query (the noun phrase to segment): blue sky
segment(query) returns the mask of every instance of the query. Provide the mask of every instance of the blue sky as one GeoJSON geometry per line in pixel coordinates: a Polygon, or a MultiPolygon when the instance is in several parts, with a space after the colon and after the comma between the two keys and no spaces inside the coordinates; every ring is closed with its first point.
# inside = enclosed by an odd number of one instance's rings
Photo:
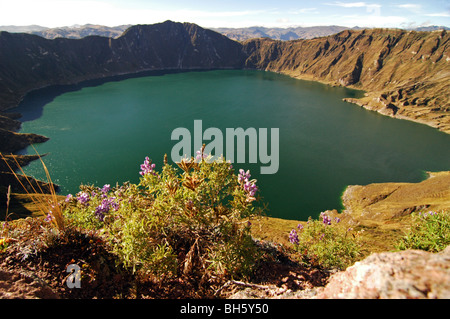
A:
{"type": "Polygon", "coordinates": [[[390,1],[380,0],[359,1],[355,0],[317,0],[313,1],[275,0],[246,1],[242,0],[208,0],[176,1],[130,0],[123,1],[113,0],[0,0],[0,25],[27,25],[34,24],[50,27],[67,26],[90,23],[112,26],[123,24],[150,24],[170,20],[181,22],[192,22],[204,27],[242,27],[257,26],[280,27],[330,25],[373,27],[415,27],[427,25],[441,25],[450,26],[450,0],[431,0],[427,1],[399,0],[390,1]]]}

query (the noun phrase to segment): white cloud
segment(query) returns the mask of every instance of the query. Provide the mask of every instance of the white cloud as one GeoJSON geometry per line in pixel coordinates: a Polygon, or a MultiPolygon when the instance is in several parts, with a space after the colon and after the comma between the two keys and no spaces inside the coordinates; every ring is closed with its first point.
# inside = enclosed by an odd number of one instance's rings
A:
{"type": "Polygon", "coordinates": [[[420,9],[421,7],[421,5],[417,4],[399,4],[401,5],[396,5],[396,7],[408,9],[420,9]]]}
{"type": "Polygon", "coordinates": [[[450,17],[450,13],[442,12],[441,13],[437,13],[425,14],[426,16],[435,17],[450,17]]]}
{"type": "Polygon", "coordinates": [[[344,7],[365,7],[367,3],[363,2],[345,3],[340,2],[336,2],[334,3],[327,3],[327,5],[330,5],[344,7]]]}
{"type": "Polygon", "coordinates": [[[348,8],[357,8],[366,7],[379,8],[382,6],[379,4],[369,4],[365,2],[355,2],[345,3],[338,1],[331,3],[325,3],[326,5],[343,7],[348,8]]]}
{"type": "Polygon", "coordinates": [[[371,15],[348,15],[343,17],[341,21],[347,26],[373,27],[387,27],[385,28],[397,27],[400,25],[408,22],[407,18],[400,16],[393,16],[371,15]]]}
{"type": "Polygon", "coordinates": [[[401,9],[405,9],[414,13],[420,13],[422,8],[423,7],[419,4],[412,4],[409,3],[405,4],[396,5],[394,6],[401,9]]]}

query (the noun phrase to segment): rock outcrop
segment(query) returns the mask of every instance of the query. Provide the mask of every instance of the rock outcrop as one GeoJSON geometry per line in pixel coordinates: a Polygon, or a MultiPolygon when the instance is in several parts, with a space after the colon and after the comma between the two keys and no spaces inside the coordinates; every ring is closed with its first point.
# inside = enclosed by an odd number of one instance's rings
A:
{"type": "Polygon", "coordinates": [[[344,271],[337,272],[331,275],[325,287],[318,287],[301,290],[294,290],[280,287],[266,286],[261,286],[242,289],[229,297],[231,299],[450,299],[450,245],[445,250],[438,253],[434,253],[418,250],[408,250],[397,252],[391,252],[375,253],[349,267],[344,271]]]}
{"type": "Polygon", "coordinates": [[[435,254],[418,250],[409,250],[398,252],[387,252],[374,254],[348,268],[344,271],[332,275],[326,287],[314,297],[320,299],[444,299],[450,299],[450,246],[443,251],[435,254]]]}

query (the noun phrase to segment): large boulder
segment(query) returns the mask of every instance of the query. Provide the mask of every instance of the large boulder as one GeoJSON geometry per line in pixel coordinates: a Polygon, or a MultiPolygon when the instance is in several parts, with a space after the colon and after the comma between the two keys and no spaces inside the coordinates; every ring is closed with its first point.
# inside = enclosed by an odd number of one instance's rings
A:
{"type": "Polygon", "coordinates": [[[433,254],[429,252],[417,250],[409,250],[398,252],[386,252],[373,254],[343,271],[331,276],[328,285],[314,298],[323,299],[403,299],[407,298],[428,299],[450,299],[450,245],[443,252],[433,254]]]}

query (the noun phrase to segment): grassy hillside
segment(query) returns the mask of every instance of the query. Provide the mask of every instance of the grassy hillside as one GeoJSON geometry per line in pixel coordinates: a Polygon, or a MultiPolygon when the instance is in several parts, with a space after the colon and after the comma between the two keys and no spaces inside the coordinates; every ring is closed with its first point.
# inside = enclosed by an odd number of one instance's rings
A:
{"type": "Polygon", "coordinates": [[[297,78],[319,81],[334,85],[346,86],[368,91],[363,99],[348,99],[348,101],[360,104],[368,109],[377,111],[385,115],[417,121],[450,133],[450,93],[449,89],[450,77],[450,35],[447,31],[421,32],[381,29],[372,30],[352,31],[347,30],[331,36],[313,39],[284,42],[267,39],[257,39],[244,42],[244,49],[249,57],[246,62],[246,67],[266,70],[284,73],[297,78]]]}

